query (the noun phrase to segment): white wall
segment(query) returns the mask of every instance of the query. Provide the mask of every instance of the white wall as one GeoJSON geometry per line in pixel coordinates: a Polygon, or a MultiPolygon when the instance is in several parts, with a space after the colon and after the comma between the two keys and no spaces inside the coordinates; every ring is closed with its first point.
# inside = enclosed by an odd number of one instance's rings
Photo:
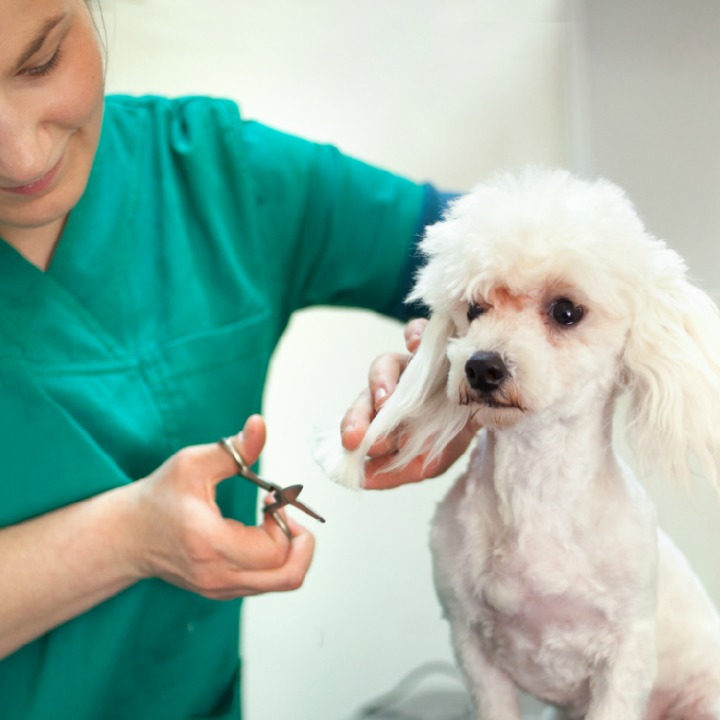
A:
{"type": "MultiPolygon", "coordinates": [[[[685,256],[694,282],[720,300],[720,90],[720,4],[713,0],[693,0],[687,4],[671,0],[582,0],[573,4],[574,13],[571,108],[572,163],[582,173],[605,175],[626,189],[650,231],[685,256]]],[[[673,535],[703,578],[716,602],[720,604],[720,572],[716,550],[720,545],[720,504],[716,493],[700,483],[691,494],[655,480],[649,485],[663,526],[673,535]]]]}
{"type": "MultiPolygon", "coordinates": [[[[312,139],[333,142],[349,153],[420,180],[429,179],[446,188],[465,189],[495,169],[532,162],[606,173],[630,190],[651,228],[688,255],[695,274],[709,287],[717,287],[718,245],[713,242],[720,219],[714,199],[717,184],[717,70],[720,48],[715,0],[633,2],[612,0],[254,0],[119,0],[104,3],[109,45],[109,91],[214,94],[237,98],[246,115],[312,139]]],[[[381,351],[401,347],[400,327],[363,313],[315,310],[296,317],[274,360],[265,408],[270,431],[263,472],[278,482],[303,481],[306,500],[329,518],[326,526],[314,526],[318,540],[317,557],[305,586],[297,593],[250,599],[245,614],[246,712],[247,720],[345,720],[361,703],[393,687],[407,672],[431,660],[450,660],[446,627],[440,617],[431,582],[427,540],[429,518],[452,477],[386,493],[354,494],[331,485],[316,469],[309,455],[312,427],[343,410],[362,384],[370,360],[381,351]]],[[[703,541],[719,542],[717,515],[697,508],[714,500],[693,501],[658,492],[661,513],[720,598],[720,576],[703,541]]]]}
{"type": "Polygon", "coordinates": [[[651,231],[681,252],[687,260],[693,277],[707,290],[720,292],[720,206],[717,195],[720,188],[720,84],[720,4],[715,0],[692,0],[686,3],[675,0],[583,0],[573,5],[577,10],[575,63],[578,94],[573,121],[574,155],[581,170],[610,177],[629,192],[651,231]]]}

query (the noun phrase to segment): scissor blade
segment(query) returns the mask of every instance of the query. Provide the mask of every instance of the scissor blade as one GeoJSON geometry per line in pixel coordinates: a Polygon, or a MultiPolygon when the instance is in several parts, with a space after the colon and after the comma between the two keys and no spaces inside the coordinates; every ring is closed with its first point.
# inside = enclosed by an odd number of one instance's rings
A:
{"type": "Polygon", "coordinates": [[[317,520],[324,523],[325,522],[324,518],[303,503],[298,500],[296,500],[304,486],[301,485],[295,485],[282,489],[282,498],[289,504],[301,510],[305,513],[317,520]]]}
{"type": "Polygon", "coordinates": [[[289,503],[289,504],[301,510],[306,514],[322,523],[326,523],[325,519],[302,502],[296,500],[289,503]]]}
{"type": "Polygon", "coordinates": [[[299,484],[275,490],[276,502],[266,507],[264,511],[274,511],[279,509],[286,505],[291,505],[297,508],[311,517],[323,523],[325,522],[325,519],[306,505],[297,499],[304,486],[299,484]]]}
{"type": "Polygon", "coordinates": [[[297,498],[302,490],[304,485],[298,484],[295,485],[286,487],[279,490],[279,495],[283,499],[287,505],[297,500],[297,498]]]}

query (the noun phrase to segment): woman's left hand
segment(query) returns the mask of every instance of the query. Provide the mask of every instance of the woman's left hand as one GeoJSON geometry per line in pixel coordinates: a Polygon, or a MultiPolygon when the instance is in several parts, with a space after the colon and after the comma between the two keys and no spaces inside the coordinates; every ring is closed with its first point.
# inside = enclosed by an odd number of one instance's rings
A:
{"type": "MultiPolygon", "coordinates": [[[[404,329],[405,342],[409,353],[388,353],[378,356],[371,365],[368,378],[368,386],[361,392],[345,414],[341,423],[342,445],[350,452],[359,446],[370,424],[382,406],[392,394],[412,355],[420,344],[428,320],[417,319],[409,322],[404,329]]],[[[370,449],[365,468],[365,489],[387,489],[441,475],[464,453],[479,428],[470,422],[459,434],[455,436],[439,456],[426,466],[426,456],[421,454],[401,469],[386,471],[388,464],[393,460],[402,440],[397,433],[375,443],[370,449]]]]}

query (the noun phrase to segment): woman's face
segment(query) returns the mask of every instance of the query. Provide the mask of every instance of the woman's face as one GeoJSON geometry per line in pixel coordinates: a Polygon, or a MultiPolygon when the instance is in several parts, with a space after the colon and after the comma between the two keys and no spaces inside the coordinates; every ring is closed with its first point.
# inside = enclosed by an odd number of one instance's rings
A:
{"type": "Polygon", "coordinates": [[[103,108],[104,72],[101,48],[89,10],[83,0],[0,0],[0,236],[13,231],[40,227],[63,221],[84,191],[99,139],[103,108]]]}

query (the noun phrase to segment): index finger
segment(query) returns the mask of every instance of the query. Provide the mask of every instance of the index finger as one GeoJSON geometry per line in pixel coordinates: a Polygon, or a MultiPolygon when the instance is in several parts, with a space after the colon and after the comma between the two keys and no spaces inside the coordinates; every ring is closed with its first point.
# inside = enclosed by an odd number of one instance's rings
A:
{"type": "Polygon", "coordinates": [[[404,336],[406,347],[409,352],[414,354],[419,346],[428,322],[427,318],[417,318],[408,322],[404,328],[404,336]]]}

